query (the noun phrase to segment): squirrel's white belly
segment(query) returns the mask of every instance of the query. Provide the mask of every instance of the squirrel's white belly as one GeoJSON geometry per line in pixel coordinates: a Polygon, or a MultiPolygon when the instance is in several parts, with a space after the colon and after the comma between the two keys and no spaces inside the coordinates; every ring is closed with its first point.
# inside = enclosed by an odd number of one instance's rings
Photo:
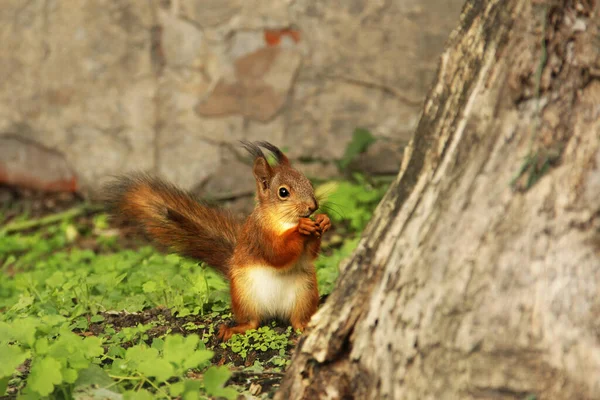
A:
{"type": "Polygon", "coordinates": [[[297,271],[280,272],[274,268],[266,266],[254,266],[247,268],[244,279],[248,290],[247,294],[251,296],[257,312],[262,318],[278,317],[283,318],[289,318],[293,309],[300,297],[305,297],[307,292],[309,282],[306,275],[297,271]]]}

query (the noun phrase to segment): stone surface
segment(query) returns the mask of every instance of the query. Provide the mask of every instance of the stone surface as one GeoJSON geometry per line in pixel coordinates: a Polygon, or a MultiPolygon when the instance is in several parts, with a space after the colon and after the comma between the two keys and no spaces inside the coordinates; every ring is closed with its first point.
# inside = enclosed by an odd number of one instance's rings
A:
{"type": "MultiPolygon", "coordinates": [[[[406,143],[415,126],[416,118],[403,120],[398,117],[399,106],[392,96],[376,88],[350,82],[329,80],[324,83],[309,81],[299,82],[291,106],[287,111],[288,124],[283,145],[288,148],[292,157],[307,156],[325,161],[332,161],[342,157],[355,129],[359,127],[367,129],[375,134],[379,131],[385,131],[391,117],[397,124],[392,135],[398,143],[406,143]]],[[[413,108],[411,114],[416,114],[419,109],[413,108]]]]}
{"type": "Polygon", "coordinates": [[[250,162],[245,163],[241,161],[236,157],[232,156],[231,153],[223,149],[224,155],[223,163],[197,191],[201,194],[209,198],[222,201],[242,197],[249,197],[253,196],[255,189],[255,183],[250,162]]]}
{"type": "Polygon", "coordinates": [[[395,142],[382,139],[374,143],[363,153],[358,155],[348,166],[349,170],[363,171],[370,174],[381,175],[392,175],[400,169],[403,153],[403,146],[395,142]]]}
{"type": "Polygon", "coordinates": [[[7,184],[18,184],[26,187],[37,188],[50,191],[67,191],[71,192],[77,190],[77,179],[61,154],[44,148],[38,144],[16,137],[0,137],[0,183],[7,184]]]}
{"type": "MultiPolygon", "coordinates": [[[[18,151],[31,161],[42,147],[63,158],[83,192],[96,188],[111,175],[140,169],[159,174],[187,188],[203,188],[218,195],[247,187],[245,173],[223,179],[229,169],[242,167],[234,163],[241,152],[234,145],[239,140],[269,140],[287,150],[293,160],[311,161],[305,168],[335,173],[335,164],[357,127],[366,128],[398,150],[406,143],[417,123],[422,102],[431,81],[445,39],[458,20],[462,0],[400,0],[393,2],[359,0],[336,3],[306,1],[223,0],[103,1],[69,3],[4,0],[0,18],[0,136],[18,135],[18,151]]],[[[381,166],[373,153],[366,170],[378,173],[392,171],[389,156],[381,166]]]]}
{"type": "MultiPolygon", "coordinates": [[[[16,0],[4,2],[0,20],[0,73],[4,78],[0,93],[0,136],[13,132],[21,137],[60,153],[76,174],[81,188],[93,188],[105,175],[121,172],[129,166],[136,169],[146,169],[153,166],[154,129],[152,122],[155,113],[152,98],[157,88],[153,78],[150,82],[153,71],[149,55],[151,43],[148,31],[152,24],[151,10],[137,6],[138,2],[88,2],[75,5],[61,2],[24,2],[16,0]]],[[[26,152],[33,148],[25,146],[20,149],[26,152]]],[[[29,159],[35,158],[34,154],[28,154],[29,159]]]]}
{"type": "Polygon", "coordinates": [[[275,117],[281,110],[292,86],[293,81],[301,61],[301,56],[297,51],[274,47],[264,47],[237,59],[234,64],[236,80],[232,82],[227,82],[223,79],[219,80],[212,92],[198,104],[196,109],[199,115],[207,117],[215,117],[238,114],[248,118],[263,122],[267,122],[275,117]]]}

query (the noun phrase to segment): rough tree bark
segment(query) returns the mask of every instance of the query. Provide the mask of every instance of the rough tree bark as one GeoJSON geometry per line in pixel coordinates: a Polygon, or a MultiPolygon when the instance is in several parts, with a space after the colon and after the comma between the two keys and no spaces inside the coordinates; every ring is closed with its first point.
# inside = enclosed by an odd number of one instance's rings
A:
{"type": "Polygon", "coordinates": [[[312,322],[307,335],[303,336],[277,397],[281,399],[525,399],[571,399],[600,398],[600,12],[595,0],[471,0],[464,6],[459,27],[453,32],[440,62],[437,79],[427,99],[417,131],[406,152],[399,175],[375,213],[353,257],[343,268],[336,288],[312,322]]]}

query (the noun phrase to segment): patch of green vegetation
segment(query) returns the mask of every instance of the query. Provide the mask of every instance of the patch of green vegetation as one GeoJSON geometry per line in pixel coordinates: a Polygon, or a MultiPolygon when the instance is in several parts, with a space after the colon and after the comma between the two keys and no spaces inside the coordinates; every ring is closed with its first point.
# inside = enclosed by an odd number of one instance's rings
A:
{"type": "Polygon", "coordinates": [[[195,394],[202,389],[207,395],[231,399],[237,396],[237,391],[222,387],[232,373],[225,367],[208,367],[213,354],[195,334],[184,337],[171,334],[164,339],[155,338],[150,346],[142,343],[117,351],[111,346],[106,354],[100,337],[82,337],[72,332],[68,318],[55,315],[40,318],[26,317],[7,322],[0,322],[0,356],[5,361],[0,370],[0,384],[5,389],[15,369],[27,359],[32,360],[27,383],[20,393],[26,398],[43,398],[52,397],[73,398],[73,393],[80,390],[80,378],[92,372],[95,376],[94,384],[112,398],[121,398],[119,392],[123,392],[124,398],[136,398],[147,391],[143,387],[147,385],[163,397],[195,394]],[[185,373],[190,369],[205,370],[202,381],[185,379],[185,373]],[[107,382],[100,386],[98,382],[107,382]],[[105,369],[100,368],[105,363],[105,369]]]}
{"type": "MultiPolygon", "coordinates": [[[[123,345],[140,344],[146,342],[150,339],[148,332],[158,324],[158,321],[151,321],[150,323],[144,324],[139,323],[131,327],[124,327],[117,331],[112,324],[105,324],[103,328],[103,332],[98,335],[100,337],[104,340],[104,344],[110,346],[108,351],[114,353],[124,351],[123,345]]],[[[88,327],[87,319],[82,317],[77,319],[77,321],[83,323],[78,325],[72,325],[72,329],[78,329],[83,331],[87,331],[88,327]]],[[[96,317],[103,317],[98,315],[90,318],[91,321],[96,317]]]]}
{"type": "Polygon", "coordinates": [[[328,294],[332,291],[339,272],[339,267],[342,261],[351,255],[358,244],[360,235],[371,218],[374,210],[384,195],[389,185],[389,180],[371,181],[359,174],[355,174],[351,180],[325,182],[316,188],[317,197],[322,198],[321,210],[329,215],[335,230],[324,246],[324,253],[315,261],[320,294],[328,294]]]}
{"type": "Polygon", "coordinates": [[[257,329],[249,330],[243,335],[235,334],[228,342],[220,344],[224,348],[228,348],[234,353],[238,354],[244,359],[247,357],[249,352],[255,351],[263,352],[272,351],[276,351],[279,358],[274,357],[272,362],[278,366],[285,365],[285,357],[286,348],[291,345],[290,336],[292,329],[290,325],[284,333],[279,334],[268,326],[262,326],[257,329]]]}
{"type": "MultiPolygon", "coordinates": [[[[107,323],[97,336],[88,331],[92,324],[102,323],[107,312],[135,312],[152,307],[166,307],[179,316],[202,314],[226,308],[229,304],[226,282],[215,272],[175,255],[162,255],[149,247],[103,254],[73,246],[73,240],[81,234],[71,220],[67,220],[31,233],[1,234],[0,239],[0,262],[4,277],[0,283],[0,359],[7,360],[0,368],[0,393],[4,393],[8,385],[20,391],[20,396],[27,398],[73,398],[74,394],[92,388],[81,386],[80,377],[88,375],[95,376],[95,386],[101,381],[109,382],[97,396],[104,398],[135,398],[150,395],[149,389],[158,396],[188,397],[192,394],[204,393],[209,396],[235,398],[237,391],[223,387],[231,373],[226,367],[208,367],[214,353],[206,348],[207,339],[194,334],[183,337],[174,334],[152,339],[148,332],[161,323],[160,318],[151,322],[117,330],[107,323]],[[185,372],[191,368],[202,372],[202,380],[185,379],[185,372]],[[26,376],[16,370],[27,360],[29,365],[26,376]]],[[[100,215],[94,219],[94,230],[107,229],[106,216],[100,215]]]]}
{"type": "Polygon", "coordinates": [[[375,208],[378,204],[387,190],[388,185],[387,182],[381,183],[372,182],[360,174],[354,174],[352,180],[336,181],[327,182],[319,186],[315,189],[317,197],[326,197],[321,207],[324,212],[328,213],[333,223],[342,228],[350,233],[360,233],[369,221],[375,208]]]}
{"type": "Polygon", "coordinates": [[[322,295],[330,294],[333,289],[339,273],[339,268],[342,261],[350,256],[357,246],[359,241],[359,236],[355,236],[350,239],[344,241],[341,247],[332,250],[331,254],[322,256],[316,260],[315,265],[317,272],[317,278],[319,289],[319,293],[322,295]]]}
{"type": "Polygon", "coordinates": [[[56,251],[44,257],[40,257],[55,240],[33,240],[34,246],[30,252],[22,256],[13,264],[4,262],[14,270],[25,265],[22,259],[36,261],[26,268],[20,269],[10,281],[2,285],[2,295],[0,307],[8,307],[7,315],[26,312],[30,314],[44,313],[75,317],[82,315],[96,315],[99,311],[118,310],[136,312],[148,307],[159,306],[170,308],[181,316],[200,313],[208,303],[221,306],[226,303],[227,283],[211,269],[198,268],[197,263],[174,255],[160,255],[148,246],[137,251],[127,250],[112,254],[96,254],[92,251],[74,248],[69,251],[56,251]]]}
{"type": "Polygon", "coordinates": [[[123,385],[125,397],[129,394],[140,395],[134,391],[136,387],[140,387],[147,383],[162,397],[188,396],[194,394],[203,389],[209,396],[222,397],[230,399],[237,397],[237,392],[233,389],[223,387],[231,374],[227,367],[210,367],[204,372],[202,381],[181,378],[191,369],[203,369],[209,366],[214,353],[206,348],[204,344],[197,335],[189,335],[185,337],[178,335],[170,335],[163,339],[157,338],[153,340],[151,346],[144,344],[129,347],[122,355],[113,357],[111,367],[107,375],[123,385]]]}
{"type": "Polygon", "coordinates": [[[351,162],[361,153],[367,150],[368,147],[376,141],[376,138],[372,135],[370,131],[362,128],[358,128],[353,132],[353,136],[351,141],[346,148],[345,152],[343,156],[339,161],[338,165],[342,170],[346,169],[351,162]]]}

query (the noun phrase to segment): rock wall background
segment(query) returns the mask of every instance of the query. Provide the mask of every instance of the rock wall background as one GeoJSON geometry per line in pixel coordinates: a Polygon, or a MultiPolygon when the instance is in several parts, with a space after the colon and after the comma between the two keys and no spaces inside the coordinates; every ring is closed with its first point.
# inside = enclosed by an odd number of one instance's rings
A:
{"type": "Polygon", "coordinates": [[[0,182],[25,183],[31,186],[91,192],[110,175],[133,170],[147,170],[161,175],[185,187],[223,198],[240,196],[253,192],[251,175],[236,140],[268,140],[286,149],[310,176],[328,177],[337,173],[333,161],[341,157],[356,127],[368,128],[379,139],[360,160],[359,167],[380,173],[398,171],[402,148],[414,128],[447,35],[457,23],[462,0],[346,0],[322,2],[311,0],[258,1],[254,0],[45,1],[3,0],[0,24],[0,182]]]}

